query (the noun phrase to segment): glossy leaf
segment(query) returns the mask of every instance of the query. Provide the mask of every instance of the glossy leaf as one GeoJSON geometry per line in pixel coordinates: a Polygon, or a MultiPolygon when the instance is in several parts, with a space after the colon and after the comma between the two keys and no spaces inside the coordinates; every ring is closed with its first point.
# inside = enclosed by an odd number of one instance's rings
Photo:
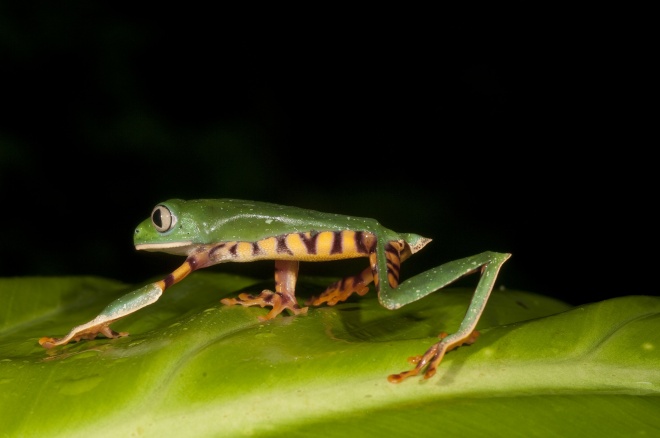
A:
{"type": "MultiPolygon", "coordinates": [[[[257,284],[253,279],[200,271],[168,290],[160,301],[116,323],[112,328],[132,334],[119,340],[97,339],[46,350],[36,343],[41,336],[61,336],[74,326],[92,319],[111,300],[141,285],[130,286],[109,280],[89,277],[0,279],[0,436],[283,436],[346,436],[538,436],[557,435],[652,436],[660,432],[660,298],[644,296],[624,297],[574,308],[543,296],[511,290],[495,291],[478,327],[482,335],[475,344],[449,352],[433,379],[415,377],[398,384],[388,383],[386,375],[411,368],[405,358],[425,352],[441,331],[452,332],[461,320],[472,293],[467,289],[447,289],[393,312],[379,306],[374,293],[333,307],[311,308],[306,316],[284,316],[261,324],[257,319],[266,309],[222,306],[218,301],[244,288],[253,292],[272,285],[257,284]]],[[[319,292],[325,279],[302,279],[298,295],[307,296],[319,292]]]]}

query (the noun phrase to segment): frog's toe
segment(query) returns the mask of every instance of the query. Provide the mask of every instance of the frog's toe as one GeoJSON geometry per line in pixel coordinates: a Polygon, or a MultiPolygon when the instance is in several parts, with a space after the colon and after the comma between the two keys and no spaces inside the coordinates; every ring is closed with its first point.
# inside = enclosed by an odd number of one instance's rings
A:
{"type": "Polygon", "coordinates": [[[296,301],[295,296],[285,293],[275,292],[268,290],[264,290],[257,296],[245,293],[239,294],[238,298],[226,298],[221,300],[221,303],[228,305],[241,305],[247,307],[251,306],[270,307],[272,308],[267,315],[258,317],[260,321],[269,320],[286,310],[290,311],[293,315],[306,314],[308,307],[301,308],[296,301]]]}
{"type": "Polygon", "coordinates": [[[57,345],[57,339],[50,337],[43,337],[38,340],[39,344],[45,348],[49,349],[52,348],[57,345]]]}
{"type": "Polygon", "coordinates": [[[91,334],[90,333],[91,337],[85,339],[94,339],[97,335],[99,333],[103,335],[108,338],[112,339],[126,336],[130,333],[126,332],[118,332],[110,328],[109,326],[105,325],[99,329],[97,333],[91,334]]]}

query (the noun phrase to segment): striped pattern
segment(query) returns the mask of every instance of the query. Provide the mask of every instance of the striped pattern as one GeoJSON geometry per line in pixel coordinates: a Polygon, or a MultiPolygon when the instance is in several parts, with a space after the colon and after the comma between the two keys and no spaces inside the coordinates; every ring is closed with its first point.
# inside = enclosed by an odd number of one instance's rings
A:
{"type": "Polygon", "coordinates": [[[366,257],[372,252],[376,242],[375,236],[370,232],[343,230],[345,231],[332,231],[295,233],[276,236],[254,242],[234,241],[223,242],[212,246],[209,253],[210,258],[215,264],[224,261],[246,262],[258,260],[287,260],[310,261],[325,261],[361,257],[366,257]]]}
{"type": "MultiPolygon", "coordinates": [[[[370,232],[346,230],[342,231],[331,231],[296,233],[274,236],[254,242],[236,241],[223,242],[210,246],[208,253],[210,265],[226,261],[245,262],[260,260],[276,260],[288,262],[311,261],[324,261],[363,257],[369,257],[369,267],[357,275],[346,277],[330,286],[319,296],[310,300],[307,304],[318,305],[325,303],[332,305],[345,300],[353,293],[364,294],[368,291],[368,285],[373,281],[377,289],[379,285],[376,245],[376,237],[370,232]]],[[[387,280],[390,287],[395,288],[399,285],[401,263],[412,254],[407,243],[402,240],[388,242],[384,248],[387,268],[387,280]]],[[[276,271],[276,284],[287,290],[294,288],[297,275],[297,265],[293,266],[282,265],[276,271]],[[293,284],[280,284],[288,279],[293,279],[293,284]]]]}
{"type": "Polygon", "coordinates": [[[399,284],[401,260],[400,254],[403,252],[404,246],[403,242],[397,241],[389,241],[385,249],[387,261],[387,276],[389,284],[392,288],[396,288],[399,284]]]}
{"type": "MultiPolygon", "coordinates": [[[[377,253],[374,248],[369,254],[370,266],[357,275],[346,277],[328,286],[324,292],[320,295],[307,300],[306,304],[311,305],[318,306],[324,303],[330,305],[334,305],[349,298],[354,293],[361,295],[366,294],[369,290],[368,285],[373,281],[377,289],[379,284],[377,258],[377,253]]],[[[408,246],[404,241],[391,241],[386,244],[385,250],[387,271],[387,279],[390,287],[394,288],[398,287],[399,283],[400,267],[403,260],[403,256],[410,253],[408,246]]]]}
{"type": "MultiPolygon", "coordinates": [[[[400,267],[403,260],[402,255],[409,254],[408,246],[402,241],[389,241],[385,248],[387,263],[387,277],[390,287],[395,288],[399,286],[400,271],[400,267]]],[[[378,290],[379,287],[379,283],[377,259],[377,253],[374,252],[369,255],[371,268],[373,273],[374,284],[378,290]]]]}

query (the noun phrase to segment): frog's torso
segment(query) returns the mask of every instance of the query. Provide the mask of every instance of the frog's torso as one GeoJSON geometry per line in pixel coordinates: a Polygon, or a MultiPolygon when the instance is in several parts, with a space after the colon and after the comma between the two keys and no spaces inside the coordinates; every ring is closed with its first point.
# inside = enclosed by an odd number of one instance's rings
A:
{"type": "MultiPolygon", "coordinates": [[[[396,241],[404,243],[411,235],[401,235],[380,225],[375,219],[324,213],[310,210],[261,202],[226,199],[205,199],[188,201],[169,200],[160,204],[177,216],[170,230],[156,233],[152,224],[153,218],[146,219],[137,228],[135,234],[136,249],[186,255],[202,251],[207,252],[213,264],[227,261],[246,262],[265,259],[275,260],[323,261],[360,257],[368,257],[379,240],[383,242],[396,241]]],[[[426,238],[422,246],[430,240],[426,238]]]]}

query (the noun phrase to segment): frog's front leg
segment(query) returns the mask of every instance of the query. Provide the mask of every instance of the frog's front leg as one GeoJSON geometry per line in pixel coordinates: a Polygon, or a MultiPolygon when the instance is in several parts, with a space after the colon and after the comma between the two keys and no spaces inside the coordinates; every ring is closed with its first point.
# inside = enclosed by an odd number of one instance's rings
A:
{"type": "Polygon", "coordinates": [[[60,345],[64,345],[72,341],[76,342],[82,339],[87,340],[94,339],[99,333],[109,338],[115,338],[129,335],[125,332],[117,332],[111,329],[109,325],[119,319],[144,307],[157,301],[162,294],[164,288],[161,281],[145,286],[121,297],[114,301],[109,305],[97,316],[92,320],[84,324],[74,327],[66,336],[59,338],[43,337],[39,339],[39,344],[46,348],[52,348],[60,345]]]}
{"type": "Polygon", "coordinates": [[[125,332],[116,332],[109,327],[111,323],[157,301],[165,289],[185,278],[189,273],[208,264],[208,256],[204,253],[199,253],[188,257],[182,265],[162,280],[146,285],[115,300],[91,321],[73,328],[67,335],[61,338],[43,337],[39,339],[39,344],[46,348],[50,348],[81,340],[90,340],[101,334],[109,338],[114,338],[129,335],[125,332]]]}
{"type": "Polygon", "coordinates": [[[228,305],[235,305],[269,307],[273,307],[266,316],[259,316],[259,320],[263,321],[268,320],[273,318],[285,310],[290,311],[293,315],[306,314],[308,307],[301,308],[298,304],[295,295],[295,290],[298,274],[299,262],[295,261],[275,260],[275,291],[263,290],[260,294],[256,296],[246,293],[239,294],[238,298],[226,298],[221,300],[221,303],[228,305]]]}

